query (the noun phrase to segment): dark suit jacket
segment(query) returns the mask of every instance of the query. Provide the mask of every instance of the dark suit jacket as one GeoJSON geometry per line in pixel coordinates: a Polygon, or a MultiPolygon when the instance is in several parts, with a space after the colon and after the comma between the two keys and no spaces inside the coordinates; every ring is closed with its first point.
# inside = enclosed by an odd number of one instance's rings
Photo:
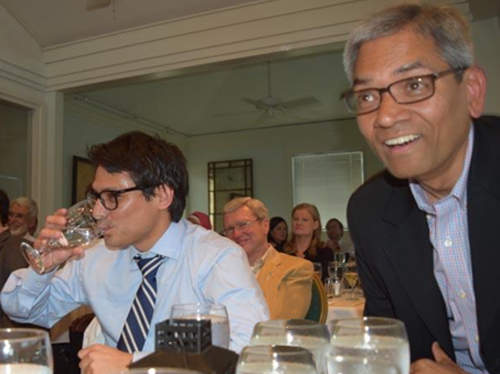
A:
{"type": "MultiPolygon", "coordinates": [[[[429,233],[425,215],[417,206],[406,180],[395,179],[387,172],[383,172],[364,185],[351,197],[348,207],[348,222],[355,245],[360,276],[367,300],[365,315],[384,316],[400,319],[405,323],[410,343],[412,361],[422,358],[432,358],[431,345],[436,340],[450,357],[454,357],[445,304],[433,273],[433,249],[429,239],[429,233]]],[[[475,132],[473,152],[467,185],[469,237],[480,341],[480,348],[484,363],[491,374],[500,372],[500,154],[500,118],[483,117],[474,123],[475,132]]]]}

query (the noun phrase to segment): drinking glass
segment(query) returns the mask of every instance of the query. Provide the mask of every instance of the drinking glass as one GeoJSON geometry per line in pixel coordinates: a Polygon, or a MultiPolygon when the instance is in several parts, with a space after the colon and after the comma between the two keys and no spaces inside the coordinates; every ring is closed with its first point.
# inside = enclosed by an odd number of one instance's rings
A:
{"type": "Polygon", "coordinates": [[[350,288],[350,295],[349,300],[355,300],[358,299],[354,297],[354,291],[358,283],[358,275],[357,270],[356,263],[352,261],[351,261],[344,264],[343,279],[345,279],[347,283],[350,288]]]}
{"type": "Polygon", "coordinates": [[[301,347],[310,351],[316,364],[318,374],[326,374],[326,354],[328,350],[330,335],[327,326],[317,322],[306,320],[292,319],[290,320],[273,320],[260,322],[255,325],[250,342],[250,346],[263,345],[281,345],[301,347]]]}
{"type": "Polygon", "coordinates": [[[205,320],[209,319],[211,323],[212,344],[220,347],[227,348],[229,347],[230,335],[230,331],[228,314],[225,305],[206,303],[194,303],[192,304],[178,304],[173,306],[170,315],[171,319],[184,319],[205,320]]]}
{"type": "Polygon", "coordinates": [[[334,260],[339,263],[340,266],[342,266],[347,262],[348,262],[350,256],[349,252],[336,252],[334,255],[334,260]]]}
{"type": "Polygon", "coordinates": [[[106,374],[204,374],[200,372],[192,370],[179,368],[149,367],[142,368],[129,368],[117,371],[109,372],[106,374]]]}
{"type": "Polygon", "coordinates": [[[408,374],[410,369],[410,354],[408,341],[404,324],[400,321],[395,319],[374,317],[356,318],[335,320],[331,322],[332,334],[330,350],[327,356],[329,374],[336,374],[342,366],[359,366],[359,371],[351,371],[357,373],[366,373],[377,372],[386,373],[408,374]]]}
{"type": "Polygon", "coordinates": [[[359,374],[399,374],[396,367],[388,365],[381,365],[362,358],[354,357],[347,357],[337,356],[331,357],[331,355],[327,353],[328,369],[328,374],[348,374],[352,373],[359,374]]]}
{"type": "Polygon", "coordinates": [[[99,238],[101,234],[96,221],[92,216],[93,210],[88,203],[86,199],[77,203],[68,209],[66,217],[67,221],[66,228],[63,232],[63,236],[59,239],[50,239],[46,245],[37,250],[27,243],[21,243],[21,249],[24,257],[34,270],[40,274],[45,273],[45,267],[43,263],[43,257],[50,253],[52,250],[64,248],[74,248],[80,246],[87,246],[93,241],[99,238]]]}
{"type": "Polygon", "coordinates": [[[0,329],[0,374],[53,374],[53,363],[52,350],[49,336],[47,331],[37,329],[19,328],[11,328],[7,329],[0,329]]]}
{"type": "Polygon", "coordinates": [[[269,346],[248,346],[243,349],[239,358],[236,370],[236,374],[317,374],[316,368],[310,352],[306,348],[287,346],[271,345],[269,346]]]}

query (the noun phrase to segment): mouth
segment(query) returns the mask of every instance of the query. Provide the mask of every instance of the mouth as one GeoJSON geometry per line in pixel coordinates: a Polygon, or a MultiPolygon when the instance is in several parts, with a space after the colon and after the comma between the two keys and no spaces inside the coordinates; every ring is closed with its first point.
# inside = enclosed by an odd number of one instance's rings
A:
{"type": "Polygon", "coordinates": [[[405,146],[418,140],[423,137],[421,135],[417,134],[412,134],[410,135],[406,135],[395,138],[390,139],[385,141],[384,144],[390,148],[399,147],[405,146]]]}

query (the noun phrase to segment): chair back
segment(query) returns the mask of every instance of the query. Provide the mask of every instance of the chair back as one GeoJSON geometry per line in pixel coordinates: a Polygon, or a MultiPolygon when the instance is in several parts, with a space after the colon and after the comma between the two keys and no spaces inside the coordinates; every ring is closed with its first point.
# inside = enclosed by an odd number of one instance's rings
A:
{"type": "Polygon", "coordinates": [[[328,311],[328,302],[326,293],[321,279],[317,274],[313,274],[311,303],[308,311],[304,319],[318,322],[323,324],[326,322],[328,311]]]}

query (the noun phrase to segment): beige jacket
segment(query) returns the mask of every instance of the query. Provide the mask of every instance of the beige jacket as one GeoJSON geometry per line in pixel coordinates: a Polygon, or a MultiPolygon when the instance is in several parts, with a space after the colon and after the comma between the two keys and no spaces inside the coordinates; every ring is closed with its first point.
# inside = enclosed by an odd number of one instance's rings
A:
{"type": "Polygon", "coordinates": [[[269,307],[271,319],[289,319],[296,318],[301,319],[306,315],[310,305],[312,288],[313,264],[309,261],[286,254],[277,252],[271,245],[266,257],[263,265],[257,276],[257,280],[263,291],[267,303],[269,307]]]}

